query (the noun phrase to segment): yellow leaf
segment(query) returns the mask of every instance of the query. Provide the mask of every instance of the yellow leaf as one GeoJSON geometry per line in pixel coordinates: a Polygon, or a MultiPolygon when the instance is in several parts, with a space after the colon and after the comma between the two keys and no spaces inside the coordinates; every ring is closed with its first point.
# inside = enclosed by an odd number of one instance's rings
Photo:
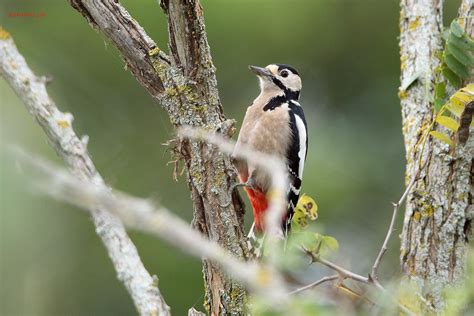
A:
{"type": "Polygon", "coordinates": [[[453,146],[453,143],[451,139],[446,135],[437,131],[431,131],[429,134],[441,141],[451,146],[453,146]]]}
{"type": "Polygon", "coordinates": [[[468,84],[467,86],[459,90],[452,95],[449,100],[447,104],[447,109],[451,112],[458,117],[460,117],[467,103],[468,103],[474,100],[474,84],[468,84]]]}
{"type": "Polygon", "coordinates": [[[474,83],[470,83],[472,84],[469,84],[465,87],[462,89],[460,90],[464,90],[467,91],[467,92],[472,94],[474,98],[474,83]]]}
{"type": "Polygon", "coordinates": [[[442,116],[438,115],[436,118],[436,122],[452,131],[456,132],[458,129],[460,124],[458,122],[451,118],[446,116],[442,116]]]}
{"type": "Polygon", "coordinates": [[[458,117],[460,117],[462,113],[464,108],[464,104],[461,102],[457,100],[450,100],[450,101],[447,106],[447,109],[452,113],[458,117]]]}
{"type": "Polygon", "coordinates": [[[303,194],[299,199],[296,207],[296,211],[300,211],[312,220],[316,220],[318,217],[317,210],[318,212],[318,207],[314,199],[309,196],[305,194],[303,194]]]}
{"type": "Polygon", "coordinates": [[[292,226],[296,227],[300,227],[302,229],[306,228],[307,224],[307,220],[306,215],[303,210],[299,208],[295,208],[295,212],[292,219],[292,226]]]}

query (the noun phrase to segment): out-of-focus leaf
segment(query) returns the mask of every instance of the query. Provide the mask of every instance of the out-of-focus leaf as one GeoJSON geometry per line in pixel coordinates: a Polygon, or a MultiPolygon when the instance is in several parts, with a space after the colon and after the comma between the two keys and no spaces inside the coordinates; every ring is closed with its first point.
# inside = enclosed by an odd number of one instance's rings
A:
{"type": "Polygon", "coordinates": [[[453,143],[451,139],[446,135],[440,132],[436,131],[430,131],[430,133],[428,133],[437,139],[451,146],[453,146],[453,143]]]}
{"type": "Polygon", "coordinates": [[[456,74],[460,77],[464,79],[468,79],[469,77],[469,69],[464,65],[457,60],[454,56],[450,54],[446,54],[445,57],[445,62],[448,67],[456,74]]]}
{"type": "Polygon", "coordinates": [[[436,98],[442,99],[445,98],[446,94],[446,86],[444,82],[440,82],[435,85],[435,90],[436,98]]]}
{"type": "Polygon", "coordinates": [[[336,251],[339,249],[339,245],[337,240],[333,237],[331,236],[323,235],[316,233],[314,233],[314,246],[313,244],[311,248],[307,248],[313,251],[315,251],[319,250],[319,254],[324,256],[325,255],[332,251],[336,251]]]}
{"type": "Polygon", "coordinates": [[[448,43],[450,43],[458,47],[459,49],[464,50],[472,50],[474,49],[474,45],[472,40],[471,40],[466,37],[460,38],[458,38],[454,36],[450,36],[448,40],[448,43]]]}
{"type": "Polygon", "coordinates": [[[434,102],[434,104],[435,112],[438,113],[444,104],[444,101],[441,99],[436,99],[434,102]]]}
{"type": "Polygon", "coordinates": [[[445,127],[455,132],[457,131],[459,127],[459,123],[453,119],[449,117],[445,116],[438,115],[436,118],[436,122],[445,127]]]}
{"type": "Polygon", "coordinates": [[[339,248],[339,244],[337,240],[333,237],[331,236],[327,236],[327,235],[322,237],[323,242],[327,245],[328,248],[334,251],[337,251],[339,248]]]}
{"type": "Polygon", "coordinates": [[[462,28],[456,20],[455,20],[453,21],[452,22],[450,28],[452,34],[457,37],[460,38],[462,38],[464,34],[464,30],[462,28]]]}
{"type": "Polygon", "coordinates": [[[456,88],[462,87],[461,86],[461,81],[460,77],[451,70],[445,66],[444,65],[442,72],[444,77],[448,80],[450,84],[456,88]]]}
{"type": "Polygon", "coordinates": [[[459,62],[466,66],[473,67],[474,67],[474,60],[471,55],[472,54],[468,51],[459,49],[459,48],[451,43],[447,43],[447,49],[449,53],[453,55],[459,62]]]}

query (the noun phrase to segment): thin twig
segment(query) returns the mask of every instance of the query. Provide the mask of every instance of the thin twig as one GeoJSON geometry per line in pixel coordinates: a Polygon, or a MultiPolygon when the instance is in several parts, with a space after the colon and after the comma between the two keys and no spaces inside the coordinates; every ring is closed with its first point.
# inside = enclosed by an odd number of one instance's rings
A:
{"type": "Polygon", "coordinates": [[[348,270],[328,260],[323,258],[318,254],[313,253],[312,251],[304,247],[303,246],[303,251],[311,257],[312,262],[317,262],[322,264],[328,267],[337,272],[338,272],[342,279],[346,279],[349,278],[359,282],[369,284],[370,282],[369,278],[355,273],[348,270]]]}
{"type": "Polygon", "coordinates": [[[384,241],[382,247],[379,252],[372,267],[369,277],[374,281],[378,282],[378,277],[377,272],[382,259],[388,248],[388,244],[395,229],[394,228],[400,206],[401,206],[411,190],[414,185],[416,181],[417,177],[414,177],[410,182],[406,189],[397,203],[393,203],[394,208],[390,224],[384,241]]]}
{"type": "Polygon", "coordinates": [[[329,281],[335,280],[340,278],[340,276],[339,274],[335,274],[337,275],[326,276],[320,279],[319,280],[302,287],[299,288],[289,293],[289,295],[294,295],[299,293],[316,287],[320,285],[329,281]]]}

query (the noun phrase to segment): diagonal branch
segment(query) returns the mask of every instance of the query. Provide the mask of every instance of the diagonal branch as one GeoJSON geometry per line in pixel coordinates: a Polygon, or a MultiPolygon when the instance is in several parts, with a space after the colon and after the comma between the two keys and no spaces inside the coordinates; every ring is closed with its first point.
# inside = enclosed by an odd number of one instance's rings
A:
{"type": "MultiPolygon", "coordinates": [[[[96,169],[86,149],[86,138],[79,139],[72,128],[73,115],[59,111],[54,102],[49,96],[46,89],[46,79],[42,77],[37,77],[30,69],[7,32],[0,28],[0,73],[24,103],[27,109],[43,129],[48,138],[50,144],[78,179],[90,181],[95,188],[106,189],[102,178],[96,169]]],[[[154,279],[147,271],[142,263],[135,246],[129,238],[121,222],[117,217],[101,208],[93,208],[91,214],[97,233],[103,242],[112,261],[118,277],[126,287],[137,309],[141,315],[169,315],[169,308],[162,297],[154,279]]]]}
{"type": "Polygon", "coordinates": [[[299,293],[316,287],[324,283],[331,281],[336,280],[340,278],[340,275],[338,274],[334,274],[336,275],[327,276],[323,277],[317,281],[316,281],[305,286],[299,288],[289,293],[290,295],[294,295],[299,293]]]}
{"type": "Polygon", "coordinates": [[[267,299],[275,306],[282,306],[289,301],[283,278],[276,270],[269,266],[253,261],[247,262],[236,257],[216,242],[208,239],[201,233],[193,229],[184,221],[162,206],[155,206],[150,200],[136,197],[117,191],[105,186],[96,186],[93,182],[78,179],[65,170],[41,159],[32,157],[19,149],[14,148],[15,155],[34,169],[33,183],[39,191],[54,198],[77,206],[84,210],[93,212],[96,208],[104,209],[118,216],[126,226],[157,237],[163,240],[186,253],[197,258],[205,258],[219,265],[227,273],[244,284],[255,293],[267,299]]]}

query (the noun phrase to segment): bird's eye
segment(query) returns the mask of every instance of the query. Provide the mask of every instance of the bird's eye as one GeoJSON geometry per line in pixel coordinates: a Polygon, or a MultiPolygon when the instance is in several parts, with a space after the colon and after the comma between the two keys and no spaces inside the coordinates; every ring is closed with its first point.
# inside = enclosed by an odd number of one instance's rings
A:
{"type": "Polygon", "coordinates": [[[285,78],[288,77],[289,74],[288,71],[284,70],[282,71],[281,71],[280,75],[285,78]]]}

